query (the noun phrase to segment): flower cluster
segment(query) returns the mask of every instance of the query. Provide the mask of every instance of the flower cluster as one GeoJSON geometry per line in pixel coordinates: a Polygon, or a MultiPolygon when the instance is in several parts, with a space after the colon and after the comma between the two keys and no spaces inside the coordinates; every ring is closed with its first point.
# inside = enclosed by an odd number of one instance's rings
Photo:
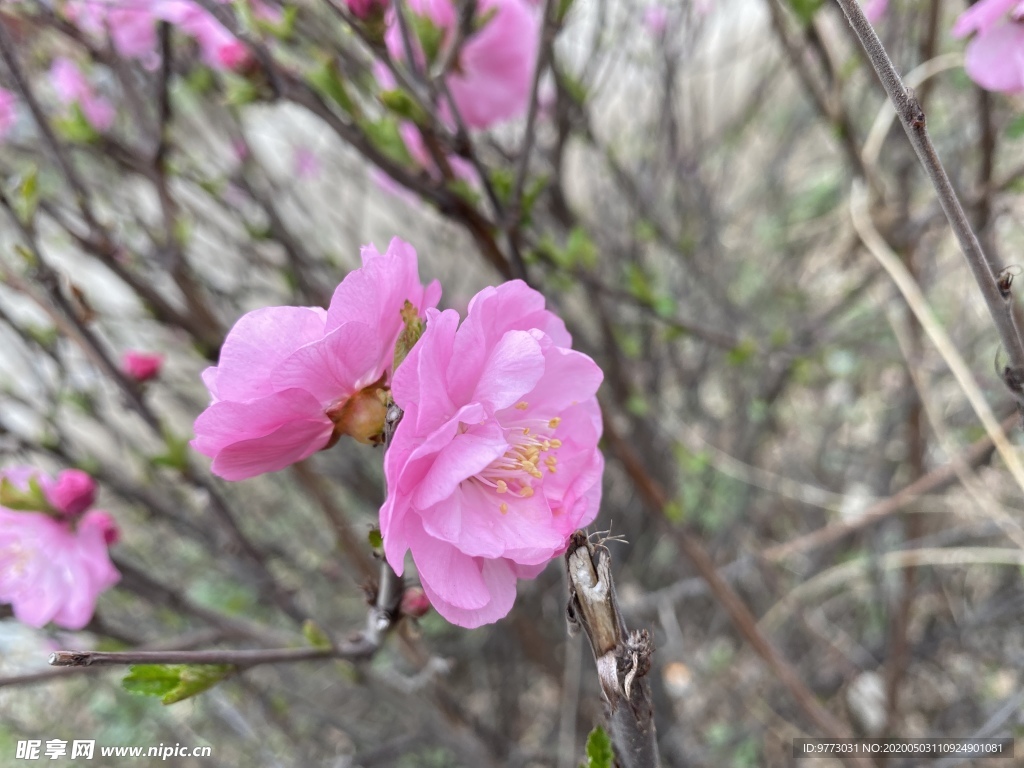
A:
{"type": "Polygon", "coordinates": [[[15,466],[0,473],[0,562],[0,604],[10,604],[17,620],[38,628],[51,621],[65,629],[82,629],[92,618],[98,595],[118,582],[120,575],[110,562],[108,547],[118,540],[118,529],[108,512],[89,509],[95,501],[96,488],[92,478],[78,470],[64,470],[54,480],[32,468],[15,466]]]}
{"type": "Polygon", "coordinates": [[[385,555],[396,572],[403,573],[406,552],[411,552],[427,600],[449,621],[468,628],[495,621],[511,610],[518,578],[533,578],[566,547],[571,532],[594,521],[600,504],[603,459],[597,445],[603,428],[596,393],[603,376],[593,359],[571,348],[573,342],[562,321],[546,308],[543,296],[519,280],[484,289],[471,302],[463,322],[454,310],[437,311],[440,286],[420,284],[415,250],[396,238],[383,255],[370,246],[363,249],[364,267],[349,274],[338,287],[329,308],[273,307],[245,314],[228,334],[218,366],[203,374],[214,401],[196,421],[194,447],[213,458],[213,471],[229,479],[240,479],[284,467],[330,445],[343,433],[367,443],[380,440],[388,396],[404,411],[384,460],[388,495],[379,515],[385,555]],[[391,365],[399,338],[412,347],[394,371],[391,365]]]}
{"type": "MultiPolygon", "coordinates": [[[[449,67],[445,82],[455,108],[465,125],[472,129],[487,129],[497,124],[523,115],[528,107],[535,63],[540,42],[541,20],[538,10],[530,0],[482,0],[477,5],[471,33],[463,40],[455,33],[460,23],[459,4],[451,0],[412,0],[405,5],[412,22],[410,44],[419,66],[433,66],[450,56],[450,45],[460,46],[449,67]]],[[[401,125],[401,135],[412,158],[432,175],[438,174],[418,128],[410,123],[401,125]]],[[[406,58],[408,47],[393,9],[384,16],[386,27],[384,39],[390,55],[399,62],[406,58]]],[[[464,159],[452,155],[448,160],[456,177],[470,181],[475,180],[475,173],[464,159]]],[[[362,16],[384,8],[386,4],[365,0],[349,0],[349,5],[355,14],[362,16]]],[[[385,89],[395,88],[395,82],[383,64],[374,69],[378,80],[385,89]]],[[[439,105],[440,118],[454,128],[454,116],[447,102],[443,100],[439,105]]]]}

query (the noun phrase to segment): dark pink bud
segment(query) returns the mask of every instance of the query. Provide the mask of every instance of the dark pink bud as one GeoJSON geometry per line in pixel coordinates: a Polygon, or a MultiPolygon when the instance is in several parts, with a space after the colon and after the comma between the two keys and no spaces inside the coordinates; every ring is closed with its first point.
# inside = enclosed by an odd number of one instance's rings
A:
{"type": "Polygon", "coordinates": [[[159,376],[164,359],[163,355],[159,354],[133,351],[126,351],[122,356],[121,364],[124,373],[134,380],[141,383],[154,379],[159,376]]]}
{"type": "Polygon", "coordinates": [[[70,517],[76,517],[84,512],[94,503],[96,495],[96,485],[92,478],[85,472],[75,469],[69,469],[61,472],[58,476],[56,482],[46,490],[48,501],[59,511],[70,517]]]}
{"type": "Polygon", "coordinates": [[[403,615],[419,618],[425,615],[432,607],[430,602],[422,588],[418,587],[410,587],[405,590],[403,594],[400,606],[400,613],[403,615]]]}

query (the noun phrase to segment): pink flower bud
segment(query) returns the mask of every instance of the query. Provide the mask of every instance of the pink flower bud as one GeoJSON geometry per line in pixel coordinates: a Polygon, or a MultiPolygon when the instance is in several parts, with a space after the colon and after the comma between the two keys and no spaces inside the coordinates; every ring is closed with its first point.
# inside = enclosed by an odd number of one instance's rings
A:
{"type": "Polygon", "coordinates": [[[46,489],[46,495],[48,500],[55,508],[69,517],[77,517],[87,510],[95,501],[96,493],[96,485],[92,478],[85,472],[75,469],[63,470],[58,476],[56,483],[46,489]]]}
{"type": "Polygon", "coordinates": [[[403,593],[400,606],[400,614],[415,618],[419,618],[425,615],[432,607],[430,602],[422,588],[416,587],[411,587],[406,589],[403,593]]]}
{"type": "Polygon", "coordinates": [[[160,354],[128,350],[122,356],[121,365],[122,369],[129,377],[138,382],[146,382],[158,377],[165,357],[160,354]]]}

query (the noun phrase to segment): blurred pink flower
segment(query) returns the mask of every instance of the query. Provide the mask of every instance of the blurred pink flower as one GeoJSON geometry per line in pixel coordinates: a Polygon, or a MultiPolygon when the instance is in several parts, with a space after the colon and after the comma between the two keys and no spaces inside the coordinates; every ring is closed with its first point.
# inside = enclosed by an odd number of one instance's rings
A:
{"type": "Polygon", "coordinates": [[[667,26],[669,13],[667,8],[662,5],[652,5],[644,9],[643,16],[643,23],[647,30],[652,36],[659,37],[664,33],[667,26]]]}
{"type": "Polygon", "coordinates": [[[4,88],[0,88],[0,141],[4,140],[15,122],[17,113],[17,98],[14,93],[4,88]]]}
{"type": "Polygon", "coordinates": [[[319,175],[321,168],[320,162],[318,156],[312,150],[307,147],[296,147],[293,154],[293,158],[292,162],[294,175],[299,179],[309,179],[314,178],[319,175]]]}
{"type": "Polygon", "coordinates": [[[863,4],[863,12],[870,23],[876,24],[887,11],[889,0],[866,0],[863,4]]]}
{"type": "Polygon", "coordinates": [[[1024,15],[1024,3],[1019,0],[980,0],[959,16],[952,29],[954,37],[964,37],[973,33],[977,33],[968,44],[965,53],[965,71],[976,83],[987,90],[1015,93],[1024,91],[1024,24],[1021,20],[1024,15]]]}
{"type": "Polygon", "coordinates": [[[337,288],[327,311],[317,307],[269,307],[245,314],[230,331],[221,351],[219,366],[206,369],[202,377],[212,396],[212,404],[197,418],[192,446],[213,459],[212,472],[232,481],[282,469],[325,448],[344,433],[362,442],[374,442],[382,429],[384,409],[376,390],[388,386],[396,341],[404,326],[401,311],[407,300],[421,312],[438,304],[441,286],[435,281],[424,288],[419,279],[416,251],[407,243],[395,237],[383,256],[371,245],[362,248],[363,267],[348,274],[337,288]]]}
{"type": "MultiPolygon", "coordinates": [[[[18,621],[39,628],[51,621],[64,628],[74,630],[83,628],[93,616],[98,595],[118,582],[120,575],[109,560],[108,543],[117,538],[117,528],[109,514],[98,510],[89,511],[77,519],[57,519],[43,512],[15,511],[0,506],[0,603],[10,603],[18,621]]],[[[25,468],[17,468],[1,474],[21,489],[27,490],[29,477],[36,476],[44,487],[60,489],[66,472],[55,483],[37,471],[25,468]]],[[[80,485],[81,478],[74,476],[64,481],[64,489],[73,491],[72,485],[80,485]]],[[[74,506],[85,500],[85,495],[72,493],[66,501],[74,506]]]]}
{"type": "Polygon", "coordinates": [[[80,68],[68,58],[60,57],[53,61],[50,71],[50,79],[59,100],[66,105],[77,104],[92,127],[100,132],[108,130],[113,124],[116,114],[114,107],[107,99],[96,95],[80,68]]]}
{"type": "Polygon", "coordinates": [[[455,310],[428,312],[425,334],[394,375],[393,398],[405,411],[384,461],[389,494],[381,510],[381,527],[387,561],[401,575],[406,551],[411,551],[426,596],[437,611],[453,624],[473,628],[505,617],[514,602],[517,578],[534,578],[552,558],[563,552],[571,532],[594,521],[600,501],[603,458],[596,446],[603,427],[595,395],[603,374],[591,358],[570,349],[571,339],[560,319],[544,308],[544,297],[519,280],[481,291],[472,301],[462,326],[455,310]]]}
{"type": "MultiPolygon", "coordinates": [[[[154,67],[158,59],[156,25],[161,20],[174,25],[198,42],[204,63],[216,69],[236,69],[248,61],[251,55],[245,45],[231,34],[210,12],[192,0],[72,0],[65,7],[66,16],[89,34],[109,36],[120,56],[139,59],[154,67]]],[[[266,15],[267,11],[258,4],[253,6],[258,14],[266,15]]]]}
{"type": "MultiPolygon", "coordinates": [[[[464,121],[471,128],[487,128],[501,121],[518,117],[524,113],[528,105],[540,37],[540,17],[526,0],[481,0],[477,12],[477,19],[487,19],[482,28],[468,37],[463,43],[456,62],[447,78],[448,87],[464,121]]],[[[410,0],[407,7],[413,13],[425,17],[445,33],[444,45],[450,43],[453,31],[458,22],[456,9],[450,0],[410,0]]],[[[385,38],[391,55],[400,59],[404,59],[404,47],[400,32],[392,16],[385,38]]]]}
{"type": "Polygon", "coordinates": [[[129,350],[124,352],[121,358],[121,367],[125,374],[137,382],[146,382],[158,377],[164,361],[164,355],[156,353],[129,350]]]}

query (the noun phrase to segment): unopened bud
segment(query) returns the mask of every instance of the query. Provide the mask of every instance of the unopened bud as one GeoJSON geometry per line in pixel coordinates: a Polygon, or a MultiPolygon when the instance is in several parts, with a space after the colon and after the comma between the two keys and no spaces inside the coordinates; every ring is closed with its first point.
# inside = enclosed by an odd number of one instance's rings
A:
{"type": "Polygon", "coordinates": [[[400,613],[403,615],[419,618],[425,615],[432,607],[422,588],[418,587],[411,587],[406,589],[403,593],[400,606],[400,613]]]}
{"type": "Polygon", "coordinates": [[[328,408],[325,413],[335,425],[332,442],[342,435],[347,435],[364,444],[380,444],[383,440],[384,427],[387,409],[383,392],[377,383],[356,393],[347,399],[328,408]]]}

